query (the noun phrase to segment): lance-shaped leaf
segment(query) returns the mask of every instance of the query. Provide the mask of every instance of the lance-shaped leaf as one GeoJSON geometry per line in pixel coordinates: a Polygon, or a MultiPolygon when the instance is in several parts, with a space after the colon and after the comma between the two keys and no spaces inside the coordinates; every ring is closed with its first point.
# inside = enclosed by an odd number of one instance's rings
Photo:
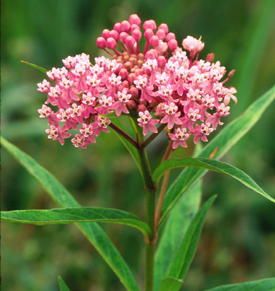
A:
{"type": "MultiPolygon", "coordinates": [[[[96,223],[77,223],[78,227],[84,235],[95,248],[118,277],[127,290],[138,290],[138,287],[131,271],[118,251],[101,227],[96,223]]],[[[44,168],[28,155],[3,138],[1,138],[1,144],[22,166],[26,168],[31,175],[38,180],[38,181],[56,203],[63,207],[77,208],[81,206],[79,204],[74,198],[58,180],[44,168]]]]}
{"type": "Polygon", "coordinates": [[[198,210],[200,205],[202,189],[201,181],[197,181],[187,192],[186,195],[182,196],[179,200],[176,205],[171,212],[166,223],[165,224],[163,229],[161,235],[157,248],[155,257],[154,272],[154,290],[159,290],[160,282],[161,280],[167,272],[167,269],[171,261],[172,256],[166,254],[174,254],[178,247],[178,242],[182,240],[186,232],[186,231],[198,210]]]}
{"type": "Polygon", "coordinates": [[[52,224],[66,224],[80,222],[95,222],[110,223],[121,224],[129,226],[137,229],[145,235],[149,235],[150,231],[149,226],[134,215],[128,212],[116,209],[108,208],[89,208],[82,207],[78,208],[65,208],[41,210],[25,210],[5,211],[1,211],[1,220],[11,222],[31,224],[39,225],[52,224]]]}
{"type": "Polygon", "coordinates": [[[64,281],[61,276],[58,276],[58,281],[59,291],[70,291],[69,287],[68,287],[64,281]]]}
{"type": "MultiPolygon", "coordinates": [[[[239,117],[229,124],[210,142],[209,142],[197,156],[201,158],[208,158],[215,150],[215,158],[217,159],[221,157],[239,141],[255,124],[260,118],[264,112],[275,99],[275,85],[272,88],[257,100],[239,117]]],[[[162,222],[169,212],[176,203],[183,193],[187,191],[192,184],[206,173],[206,170],[198,168],[190,168],[183,170],[171,185],[167,191],[162,210],[162,222]]]]}
{"type": "Polygon", "coordinates": [[[46,73],[47,71],[47,69],[43,67],[37,65],[24,60],[21,60],[21,63],[25,64],[33,68],[34,69],[35,69],[43,73],[46,73]]]}
{"type": "Polygon", "coordinates": [[[254,180],[243,171],[234,166],[227,163],[221,162],[216,160],[212,160],[203,158],[188,158],[180,160],[168,160],[161,163],[159,167],[157,167],[153,175],[153,179],[157,180],[166,172],[164,171],[187,166],[205,169],[227,175],[235,179],[247,187],[274,203],[275,203],[275,199],[264,191],[254,180]]]}
{"type": "MultiPolygon", "coordinates": [[[[179,242],[179,246],[177,250],[176,250],[174,254],[168,254],[173,256],[173,257],[169,266],[166,278],[165,277],[162,284],[165,284],[165,280],[168,278],[173,278],[184,281],[184,279],[188,271],[194,257],[196,251],[200,236],[203,225],[207,212],[213,203],[217,195],[213,196],[207,201],[196,215],[189,226],[183,239],[182,242],[179,242]]],[[[172,291],[180,290],[180,286],[176,284],[172,291]]]]}
{"type": "Polygon", "coordinates": [[[206,290],[209,291],[253,291],[260,291],[275,290],[275,278],[265,278],[267,279],[263,279],[255,281],[245,282],[233,284],[219,286],[209,289],[206,290]]]}

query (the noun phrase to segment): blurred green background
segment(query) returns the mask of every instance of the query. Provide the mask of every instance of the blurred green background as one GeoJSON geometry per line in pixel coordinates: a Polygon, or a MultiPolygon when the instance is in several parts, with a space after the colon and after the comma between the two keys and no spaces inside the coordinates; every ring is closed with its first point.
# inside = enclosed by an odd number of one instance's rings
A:
{"type": "MultiPolygon", "coordinates": [[[[232,110],[231,119],[238,115],[253,101],[273,85],[275,73],[275,17],[275,5],[273,0],[233,0],[229,1],[177,0],[162,1],[152,0],[129,1],[121,0],[102,0],[98,1],[80,0],[2,0],[1,6],[2,106],[2,134],[32,156],[57,177],[75,196],[84,206],[100,206],[123,208],[143,216],[143,190],[142,183],[134,164],[121,144],[113,134],[102,136],[97,144],[91,146],[86,150],[77,150],[68,143],[62,147],[57,143],[49,141],[44,133],[46,122],[39,120],[36,111],[42,103],[45,97],[36,92],[36,85],[44,76],[19,62],[23,59],[48,68],[61,65],[61,58],[84,51],[94,57],[99,53],[95,45],[95,39],[102,29],[111,27],[115,21],[126,19],[130,13],[138,13],[143,19],[152,18],[159,22],[166,22],[177,35],[178,41],[187,35],[201,36],[206,43],[205,53],[214,51],[218,59],[229,68],[238,70],[230,84],[237,86],[239,102],[232,110]]],[[[184,290],[200,290],[220,284],[275,276],[275,213],[273,205],[228,178],[208,174],[204,180],[204,199],[211,194],[218,193],[219,197],[209,214],[197,255],[187,278],[184,290]]],[[[57,290],[56,277],[61,274],[73,291],[123,290],[117,279],[90,245],[73,225],[39,227],[4,223],[1,227],[2,237],[2,291],[44,291],[57,290]]],[[[270,194],[275,193],[275,106],[266,111],[261,120],[224,159],[247,171],[270,194]]],[[[2,175],[2,209],[50,208],[55,206],[43,190],[18,163],[3,151],[2,160],[4,171],[2,175]]],[[[141,236],[128,228],[103,225],[141,282],[143,274],[142,265],[144,261],[141,236]]],[[[164,146],[164,141],[160,139],[151,146],[150,153],[155,160],[164,146]]]]}

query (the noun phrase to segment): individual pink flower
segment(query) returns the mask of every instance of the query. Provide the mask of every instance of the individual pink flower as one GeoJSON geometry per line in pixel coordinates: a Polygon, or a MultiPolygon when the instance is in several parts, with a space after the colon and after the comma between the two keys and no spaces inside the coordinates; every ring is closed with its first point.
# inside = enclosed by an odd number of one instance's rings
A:
{"type": "Polygon", "coordinates": [[[173,133],[169,133],[169,136],[172,141],[172,148],[175,149],[180,146],[181,147],[187,147],[187,143],[186,142],[188,139],[190,135],[187,130],[186,128],[180,127],[176,127],[173,133]]]}
{"type": "Polygon", "coordinates": [[[195,56],[196,55],[201,51],[202,51],[204,47],[204,43],[199,39],[197,39],[191,36],[187,36],[184,40],[183,38],[182,44],[183,48],[189,52],[190,52],[191,56],[195,56]]]}
{"type": "Polygon", "coordinates": [[[139,112],[139,117],[137,120],[139,126],[143,128],[143,134],[144,136],[147,135],[148,132],[157,133],[158,131],[155,125],[159,123],[159,121],[155,119],[153,119],[148,110],[145,111],[143,111],[139,112]]]}
{"type": "Polygon", "coordinates": [[[168,103],[163,105],[163,108],[164,116],[161,120],[162,125],[163,124],[167,124],[167,128],[170,129],[171,129],[175,126],[173,125],[178,125],[182,124],[182,122],[179,117],[181,114],[178,110],[178,106],[173,102],[168,102],[168,103]]]}

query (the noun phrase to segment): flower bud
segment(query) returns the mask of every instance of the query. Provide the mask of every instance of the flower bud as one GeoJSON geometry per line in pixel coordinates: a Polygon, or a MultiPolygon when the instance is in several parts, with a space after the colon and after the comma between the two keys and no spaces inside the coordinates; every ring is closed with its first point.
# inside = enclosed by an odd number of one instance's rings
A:
{"type": "Polygon", "coordinates": [[[96,41],[96,45],[97,47],[102,49],[106,48],[106,40],[102,37],[98,37],[96,41]]]}
{"type": "Polygon", "coordinates": [[[132,31],[132,35],[136,41],[139,41],[141,39],[142,35],[141,31],[139,29],[135,29],[132,31]]]}
{"type": "Polygon", "coordinates": [[[150,40],[150,45],[154,47],[157,47],[159,44],[159,38],[155,35],[151,37],[150,40]]]}
{"type": "Polygon", "coordinates": [[[141,24],[141,20],[137,14],[133,14],[129,16],[129,23],[131,24],[135,24],[139,26],[141,24]]]}
{"type": "Polygon", "coordinates": [[[119,38],[119,33],[115,30],[111,30],[109,34],[110,36],[111,37],[115,39],[116,40],[120,39],[119,38]]]}
{"type": "Polygon", "coordinates": [[[166,41],[168,41],[172,39],[175,39],[176,38],[174,33],[170,32],[169,32],[166,37],[166,41]]]}
{"type": "Polygon", "coordinates": [[[168,25],[164,23],[160,24],[158,28],[164,30],[166,34],[167,33],[169,32],[169,30],[168,25]]]}
{"type": "Polygon", "coordinates": [[[154,34],[152,29],[146,29],[144,33],[144,36],[147,41],[151,38],[154,34]]]}
{"type": "Polygon", "coordinates": [[[102,33],[102,35],[106,40],[109,36],[110,38],[110,30],[106,29],[104,29],[102,33]]]}
{"type": "Polygon", "coordinates": [[[155,30],[157,26],[156,25],[155,21],[153,20],[146,20],[143,25],[144,30],[150,29],[155,30]]]}
{"type": "Polygon", "coordinates": [[[113,27],[113,29],[117,31],[117,32],[121,32],[121,23],[115,23],[113,27]]]}
{"type": "Polygon", "coordinates": [[[171,39],[170,41],[169,39],[168,45],[169,49],[173,51],[174,50],[178,47],[178,44],[176,39],[171,39]]]}
{"type": "Polygon", "coordinates": [[[164,40],[166,36],[166,32],[162,29],[158,29],[156,33],[157,37],[162,40],[164,40]]]}
{"type": "Polygon", "coordinates": [[[125,31],[125,32],[129,31],[130,27],[130,23],[127,21],[125,20],[121,22],[121,31],[125,31]]]}
{"type": "Polygon", "coordinates": [[[116,47],[116,43],[117,44],[115,39],[111,37],[110,36],[107,40],[107,48],[113,49],[116,47]]]}

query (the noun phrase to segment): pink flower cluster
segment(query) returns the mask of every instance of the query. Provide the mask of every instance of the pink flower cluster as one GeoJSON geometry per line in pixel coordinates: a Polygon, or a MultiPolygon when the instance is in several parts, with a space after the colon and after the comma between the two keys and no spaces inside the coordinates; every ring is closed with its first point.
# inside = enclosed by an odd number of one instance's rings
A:
{"type": "Polygon", "coordinates": [[[232,98],[236,103],[235,88],[224,86],[233,73],[226,74],[226,69],[218,62],[213,62],[214,54],[207,55],[206,60],[199,59],[199,54],[204,47],[204,42],[189,35],[182,42],[182,48],[179,47],[174,33],[170,32],[167,24],[161,24],[157,26],[154,20],[147,20],[143,24],[137,15],[131,15],[129,19],[115,24],[112,30],[103,30],[102,35],[96,41],[98,47],[106,51],[112,58],[97,57],[94,64],[90,63],[89,56],[85,54],[70,56],[63,60],[64,67],[52,69],[46,73],[50,81],[44,80],[38,84],[38,91],[47,94],[48,98],[43,106],[38,111],[41,118],[48,118],[49,127],[46,131],[48,138],[59,141],[62,145],[65,139],[72,137],[71,141],[75,147],[86,148],[90,143],[94,143],[97,137],[102,131],[106,132],[111,122],[110,115],[116,115],[127,114],[136,119],[137,124],[142,128],[143,134],[156,133],[165,126],[169,138],[174,149],[179,146],[186,147],[188,139],[192,137],[195,143],[208,140],[208,136],[222,123],[221,119],[230,113],[229,104],[232,98]],[[142,37],[145,44],[141,46],[142,37]]]}

